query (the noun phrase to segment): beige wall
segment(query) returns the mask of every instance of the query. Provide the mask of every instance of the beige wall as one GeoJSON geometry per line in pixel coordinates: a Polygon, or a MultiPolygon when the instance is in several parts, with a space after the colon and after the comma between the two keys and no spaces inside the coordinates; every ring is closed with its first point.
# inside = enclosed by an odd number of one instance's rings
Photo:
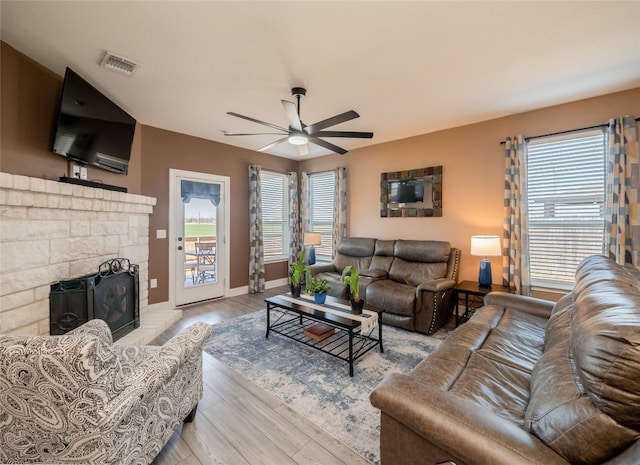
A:
{"type": "MultiPolygon", "coordinates": [[[[143,194],[157,198],[157,205],[150,219],[150,278],[158,278],[158,288],[150,290],[150,303],[168,301],[169,257],[169,245],[166,239],[156,239],[155,230],[160,229],[169,230],[169,168],[201,172],[230,177],[231,203],[231,210],[228,214],[230,225],[230,289],[248,285],[249,237],[249,199],[248,166],[252,164],[261,165],[263,169],[268,169],[284,172],[297,170],[298,163],[292,160],[281,158],[177,133],[147,126],[142,127],[143,178],[143,194]]],[[[267,265],[265,272],[267,281],[287,277],[287,263],[267,265]]]]}
{"type": "MultiPolygon", "coordinates": [[[[640,116],[640,88],[618,93],[442,131],[351,151],[345,156],[337,155],[308,160],[300,164],[301,170],[311,172],[331,168],[337,165],[346,166],[348,170],[348,221],[349,235],[385,238],[448,240],[462,251],[460,280],[476,280],[480,258],[469,256],[470,236],[478,234],[501,234],[503,217],[504,161],[504,145],[499,144],[508,136],[519,134],[533,136],[601,124],[615,116],[629,114],[640,116]],[[443,165],[443,216],[436,218],[380,218],[380,173],[437,165],[443,165]]],[[[493,282],[499,282],[501,275],[501,262],[499,258],[491,258],[493,282]]]]}
{"type": "MultiPolygon", "coordinates": [[[[55,180],[62,176],[69,176],[69,164],[65,158],[55,154],[50,150],[58,102],[62,88],[63,78],[17,51],[5,43],[0,41],[1,98],[0,109],[1,146],[0,155],[0,171],[13,174],[55,180]]],[[[88,179],[127,188],[129,193],[140,194],[141,177],[140,124],[135,133],[128,175],[124,176],[93,167],[88,167],[88,179]]]]}
{"type": "MultiPolygon", "coordinates": [[[[168,228],[168,202],[169,168],[197,171],[231,177],[231,288],[247,286],[248,266],[248,164],[261,164],[264,169],[317,171],[346,165],[349,175],[349,235],[390,238],[447,240],[462,250],[461,279],[476,279],[479,258],[469,256],[470,236],[476,234],[500,234],[503,214],[503,147],[500,143],[506,136],[518,134],[529,136],[600,124],[617,115],[630,114],[640,115],[640,88],[632,90],[516,115],[351,151],[345,156],[335,155],[297,162],[147,126],[137,125],[129,176],[120,176],[90,167],[89,178],[98,178],[107,183],[129,187],[129,192],[157,198],[157,204],[150,219],[149,262],[149,277],[158,279],[158,288],[149,290],[149,304],[168,300],[168,263],[169,245],[166,239],[155,239],[155,230],[168,228]],[[443,165],[443,218],[379,218],[379,173],[435,165],[443,165]]],[[[1,128],[0,171],[53,180],[66,173],[67,162],[49,151],[56,105],[63,79],[2,42],[1,57],[1,128]]],[[[287,276],[286,262],[267,266],[267,281],[287,276]]],[[[499,260],[492,259],[494,280],[499,280],[501,271],[499,260]]]]}

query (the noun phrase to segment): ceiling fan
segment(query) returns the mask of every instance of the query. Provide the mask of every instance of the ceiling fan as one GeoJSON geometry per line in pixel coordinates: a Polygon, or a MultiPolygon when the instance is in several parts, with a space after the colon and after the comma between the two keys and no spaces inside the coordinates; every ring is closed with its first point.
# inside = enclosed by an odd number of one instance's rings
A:
{"type": "Polygon", "coordinates": [[[348,151],[321,138],[322,137],[373,138],[373,132],[331,131],[323,131],[323,129],[357,118],[359,114],[352,110],[343,113],[310,125],[304,124],[300,118],[300,99],[306,95],[306,89],[299,87],[295,87],[290,91],[297,100],[297,109],[295,103],[285,100],[281,101],[289,122],[290,127],[286,128],[232,112],[226,114],[233,116],[267,126],[281,132],[257,133],[232,133],[225,130],[224,134],[228,136],[269,135],[279,135],[283,137],[257,150],[266,151],[285,141],[297,146],[300,155],[309,155],[308,142],[317,145],[339,154],[344,154],[348,151]]]}

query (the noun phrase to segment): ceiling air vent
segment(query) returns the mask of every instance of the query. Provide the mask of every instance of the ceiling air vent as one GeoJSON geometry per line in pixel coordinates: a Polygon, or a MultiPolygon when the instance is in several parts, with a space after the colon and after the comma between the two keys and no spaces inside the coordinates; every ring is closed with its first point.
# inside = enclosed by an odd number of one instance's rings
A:
{"type": "Polygon", "coordinates": [[[119,72],[129,76],[132,76],[139,67],[140,65],[130,60],[107,51],[102,61],[101,66],[111,70],[119,72]]]}

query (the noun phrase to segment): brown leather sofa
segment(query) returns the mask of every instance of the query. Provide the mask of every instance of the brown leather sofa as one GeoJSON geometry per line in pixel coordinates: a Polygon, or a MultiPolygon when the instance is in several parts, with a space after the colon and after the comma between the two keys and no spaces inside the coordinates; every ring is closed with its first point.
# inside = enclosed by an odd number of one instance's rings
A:
{"type": "Polygon", "coordinates": [[[574,290],[556,303],[503,293],[490,293],[469,321],[452,332],[438,349],[408,374],[392,374],[371,393],[371,403],[381,410],[381,456],[383,465],[453,464],[460,465],[579,465],[640,465],[640,272],[636,269],[623,267],[602,256],[585,258],[578,268],[574,290]]]}
{"type": "Polygon", "coordinates": [[[336,249],[336,255],[332,263],[314,265],[310,267],[312,276],[327,279],[332,287],[330,295],[345,299],[350,297],[348,286],[341,281],[341,273],[347,265],[355,266],[360,275],[360,297],[365,299],[366,305],[383,309],[382,322],[405,329],[430,334],[446,323],[452,315],[454,305],[453,290],[457,280],[460,251],[444,241],[412,240],[382,240],[371,238],[352,238],[342,238],[336,249]]]}

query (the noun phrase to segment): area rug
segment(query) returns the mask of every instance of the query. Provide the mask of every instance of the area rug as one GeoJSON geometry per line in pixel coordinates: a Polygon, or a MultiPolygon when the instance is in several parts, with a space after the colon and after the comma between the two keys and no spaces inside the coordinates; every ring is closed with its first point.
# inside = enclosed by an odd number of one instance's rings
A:
{"type": "Polygon", "coordinates": [[[379,464],[380,413],[369,403],[369,394],[386,375],[393,372],[407,373],[435,349],[449,332],[441,329],[431,337],[398,329],[385,325],[383,329],[384,354],[375,348],[354,363],[354,377],[349,376],[348,363],[275,333],[270,333],[269,338],[265,339],[266,321],[266,309],[214,325],[212,334],[204,346],[204,350],[254,383],[277,397],[298,413],[320,427],[374,464],[379,464]]]}

